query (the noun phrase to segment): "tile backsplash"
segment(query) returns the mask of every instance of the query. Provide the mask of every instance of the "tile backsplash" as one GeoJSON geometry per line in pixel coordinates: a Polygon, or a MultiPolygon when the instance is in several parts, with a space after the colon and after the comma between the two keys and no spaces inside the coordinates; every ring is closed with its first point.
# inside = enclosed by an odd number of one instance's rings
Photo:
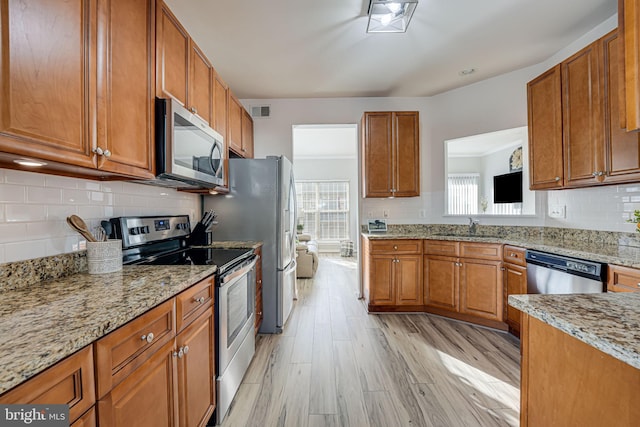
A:
{"type": "Polygon", "coordinates": [[[0,263],[16,261],[73,252],[84,239],[66,225],[66,217],[74,213],[83,218],[91,228],[98,225],[101,220],[119,216],[142,215],[170,215],[189,214],[193,223],[200,211],[199,196],[165,188],[119,181],[97,181],[4,169],[0,169],[0,263]]]}

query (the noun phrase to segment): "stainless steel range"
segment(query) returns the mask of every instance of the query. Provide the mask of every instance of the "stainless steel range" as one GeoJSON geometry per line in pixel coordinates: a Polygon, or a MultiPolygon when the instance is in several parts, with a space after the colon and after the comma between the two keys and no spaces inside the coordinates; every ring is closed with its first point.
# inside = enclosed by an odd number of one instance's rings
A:
{"type": "MultiPolygon", "coordinates": [[[[252,249],[223,249],[191,245],[190,242],[202,242],[202,236],[193,236],[188,215],[176,216],[122,217],[110,219],[112,228],[110,237],[123,240],[123,265],[217,265],[215,311],[216,337],[216,376],[217,394],[216,411],[213,419],[218,425],[222,422],[239,387],[243,377],[255,353],[255,336],[253,332],[255,319],[255,269],[257,257],[252,249]]],[[[194,233],[205,233],[206,227],[199,223],[194,228],[194,233]]]]}

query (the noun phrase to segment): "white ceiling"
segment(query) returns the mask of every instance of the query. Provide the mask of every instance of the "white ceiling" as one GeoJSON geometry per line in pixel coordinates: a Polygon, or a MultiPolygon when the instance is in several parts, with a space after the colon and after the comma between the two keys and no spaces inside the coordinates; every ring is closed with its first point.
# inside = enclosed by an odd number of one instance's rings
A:
{"type": "Polygon", "coordinates": [[[368,0],[165,0],[239,98],[294,98],[396,96],[429,96],[543,61],[617,12],[617,0],[420,0],[406,34],[366,34],[368,0]],[[475,67],[476,72],[468,76],[460,76],[459,71],[475,67]]]}

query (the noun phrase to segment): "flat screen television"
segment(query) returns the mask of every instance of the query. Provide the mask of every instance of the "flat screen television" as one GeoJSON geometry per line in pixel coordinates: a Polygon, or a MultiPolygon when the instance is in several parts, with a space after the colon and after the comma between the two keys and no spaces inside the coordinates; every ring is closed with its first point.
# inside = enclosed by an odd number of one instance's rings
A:
{"type": "Polygon", "coordinates": [[[494,184],[494,203],[521,203],[523,196],[522,171],[519,171],[506,174],[494,176],[493,178],[494,184]]]}

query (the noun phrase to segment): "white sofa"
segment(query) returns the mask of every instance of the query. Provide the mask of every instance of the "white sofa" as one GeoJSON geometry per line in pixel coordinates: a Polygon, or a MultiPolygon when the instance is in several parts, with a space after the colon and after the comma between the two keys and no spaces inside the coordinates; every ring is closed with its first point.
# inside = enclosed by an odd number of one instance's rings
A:
{"type": "Polygon", "coordinates": [[[299,242],[296,248],[297,254],[296,263],[297,261],[296,274],[296,278],[312,278],[317,270],[318,264],[318,246],[317,241],[311,239],[311,237],[307,234],[298,234],[298,240],[299,242]]]}

